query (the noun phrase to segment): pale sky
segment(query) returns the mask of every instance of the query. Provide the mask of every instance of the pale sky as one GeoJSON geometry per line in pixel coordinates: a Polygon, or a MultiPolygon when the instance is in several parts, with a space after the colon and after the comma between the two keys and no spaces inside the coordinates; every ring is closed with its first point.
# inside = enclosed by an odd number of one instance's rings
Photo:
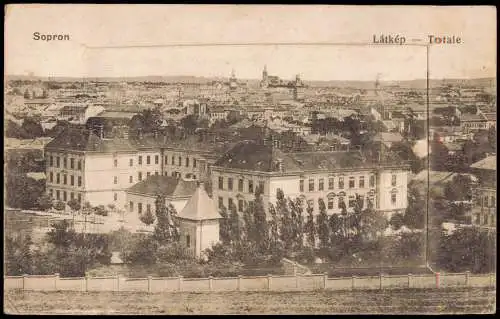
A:
{"type": "Polygon", "coordinates": [[[381,80],[407,80],[426,77],[426,48],[414,46],[320,46],[306,45],[282,46],[278,45],[157,47],[130,47],[139,46],[178,44],[243,43],[371,43],[375,34],[400,34],[406,36],[408,42],[413,38],[423,39],[420,43],[428,43],[428,34],[461,36],[463,44],[430,46],[430,78],[463,78],[496,77],[496,11],[494,7],[360,6],[272,6],[242,5],[236,6],[204,5],[126,5],[55,4],[51,5],[9,5],[6,10],[5,53],[5,69],[7,74],[50,76],[100,77],[162,75],[228,76],[233,68],[238,78],[260,78],[263,66],[267,63],[268,73],[289,79],[299,72],[304,80],[374,80],[379,73],[381,80]],[[33,32],[46,33],[69,34],[72,40],[63,42],[33,41],[33,32]]]}

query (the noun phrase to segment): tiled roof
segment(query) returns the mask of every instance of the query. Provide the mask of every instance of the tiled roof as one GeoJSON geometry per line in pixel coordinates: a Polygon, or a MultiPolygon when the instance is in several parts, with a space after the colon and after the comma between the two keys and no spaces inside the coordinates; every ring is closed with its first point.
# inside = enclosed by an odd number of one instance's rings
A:
{"type": "Polygon", "coordinates": [[[182,211],[178,214],[178,218],[198,221],[203,220],[209,220],[222,218],[217,209],[213,200],[209,197],[204,188],[203,184],[200,184],[197,188],[194,193],[188,201],[182,211]]]}
{"type": "Polygon", "coordinates": [[[188,180],[178,179],[172,176],[153,175],[127,189],[127,192],[132,193],[152,196],[156,196],[160,194],[170,198],[183,198],[191,196],[196,190],[196,180],[188,180]]]}
{"type": "MultiPolygon", "coordinates": [[[[343,151],[337,152],[311,152],[289,153],[289,154],[299,165],[300,169],[305,171],[312,170],[333,170],[355,168],[375,167],[379,164],[378,159],[373,156],[357,151],[351,151],[347,152],[343,151]]],[[[380,165],[404,165],[403,161],[395,154],[391,153],[387,153],[380,165]]]]}
{"type": "Polygon", "coordinates": [[[472,168],[487,170],[495,170],[496,172],[496,155],[492,156],[489,156],[477,162],[472,164],[471,167],[472,168]]]}
{"type": "Polygon", "coordinates": [[[463,114],[461,117],[460,121],[462,122],[471,121],[485,121],[485,118],[479,115],[475,114],[463,114]]]}
{"type": "Polygon", "coordinates": [[[497,116],[496,112],[491,112],[487,113],[482,113],[483,117],[488,121],[495,121],[497,120],[497,116]]]}
{"type": "Polygon", "coordinates": [[[279,171],[278,163],[281,159],[283,170],[288,171],[297,171],[299,168],[295,161],[281,151],[270,146],[256,143],[256,142],[247,140],[236,144],[234,147],[222,155],[220,159],[216,161],[215,166],[238,169],[250,170],[264,172],[270,172],[279,171]]]}
{"type": "Polygon", "coordinates": [[[380,142],[387,142],[391,143],[395,142],[399,142],[403,140],[403,137],[400,135],[402,134],[396,133],[380,132],[374,136],[373,141],[380,142]]]}

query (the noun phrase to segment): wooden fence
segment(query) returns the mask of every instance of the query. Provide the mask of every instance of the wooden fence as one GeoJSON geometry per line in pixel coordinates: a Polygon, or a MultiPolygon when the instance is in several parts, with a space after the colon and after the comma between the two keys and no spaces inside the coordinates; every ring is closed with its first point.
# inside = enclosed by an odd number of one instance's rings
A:
{"type": "Polygon", "coordinates": [[[55,291],[79,291],[84,292],[113,291],[159,293],[163,292],[240,291],[296,291],[319,290],[355,290],[413,288],[479,287],[495,287],[496,281],[496,274],[474,274],[467,273],[458,273],[414,275],[387,275],[331,278],[324,274],[315,274],[307,275],[301,274],[281,276],[242,276],[227,278],[188,278],[178,277],[156,278],[151,277],[143,278],[127,278],[118,276],[110,277],[94,277],[66,278],[56,275],[38,275],[10,276],[4,277],[4,290],[55,291]]]}

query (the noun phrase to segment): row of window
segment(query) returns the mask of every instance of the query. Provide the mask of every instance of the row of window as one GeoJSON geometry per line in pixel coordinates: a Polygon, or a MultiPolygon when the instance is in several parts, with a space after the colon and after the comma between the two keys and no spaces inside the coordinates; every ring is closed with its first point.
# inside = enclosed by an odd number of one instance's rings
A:
{"type": "MultiPolygon", "coordinates": [[[[55,176],[55,183],[58,184],[68,185],[68,178],[67,174],[56,173],[55,176]],[[62,176],[62,184],[61,181],[61,174],[62,176]]],[[[69,185],[71,186],[75,186],[75,177],[74,175],[70,175],[69,181],[69,185]]],[[[49,172],[49,181],[50,183],[54,183],[54,174],[53,172],[49,172]]],[[[82,186],[82,177],[78,175],[77,180],[77,186],[80,187],[82,186]]]]}
{"type": "MultiPolygon", "coordinates": [[[[182,160],[182,156],[178,156],[176,162],[176,156],[172,155],[170,163],[170,165],[174,165],[181,166],[185,165],[185,167],[189,167],[191,162],[191,159],[188,157],[185,158],[184,163],[182,160]]],[[[150,165],[151,163],[152,156],[148,155],[146,156],[145,157],[146,161],[146,165],[150,165]]],[[[159,155],[154,155],[154,164],[157,165],[159,164],[159,155]]],[[[138,157],[138,165],[143,165],[143,156],[141,155],[139,156],[138,157]]],[[[192,167],[195,168],[197,167],[197,160],[193,157],[192,162],[192,167]]],[[[169,157],[165,155],[164,160],[164,165],[168,165],[169,163],[169,157]]],[[[129,159],[129,165],[131,168],[134,164],[134,163],[133,159],[129,159]]],[[[114,159],[114,167],[118,167],[118,159],[114,159]]]]}
{"type": "MultiPolygon", "coordinates": [[[[55,156],[51,155],[49,158],[49,166],[51,167],[55,167],[60,168],[61,166],[61,157],[62,159],[62,168],[67,169],[68,169],[68,159],[67,157],[63,157],[55,156]]],[[[75,158],[69,158],[69,169],[73,169],[82,170],[82,160],[75,161],[75,158]]]]}
{"type": "Polygon", "coordinates": [[[481,197],[477,197],[476,202],[477,205],[481,207],[496,207],[496,197],[494,196],[483,196],[481,197]]]}
{"type": "MultiPolygon", "coordinates": [[[[143,213],[143,209],[145,208],[144,212],[148,211],[151,212],[152,210],[151,204],[146,204],[144,208],[143,205],[143,203],[139,202],[137,204],[137,210],[138,214],[142,214],[143,213]]],[[[129,204],[129,210],[130,212],[134,212],[135,207],[135,203],[132,201],[130,201],[129,204]]]]}
{"type": "MultiPolygon", "coordinates": [[[[234,189],[234,179],[230,177],[228,178],[227,179],[227,188],[225,188],[224,177],[220,176],[218,180],[218,189],[223,190],[228,189],[226,190],[233,191],[234,189]]],[[[247,183],[247,192],[250,193],[254,193],[255,189],[254,188],[254,181],[252,180],[248,180],[247,183]]],[[[237,183],[237,190],[240,192],[244,192],[244,179],[240,178],[237,183]]],[[[257,186],[263,190],[265,185],[264,181],[259,181],[257,186]]]]}
{"type": "Polygon", "coordinates": [[[235,207],[236,208],[238,212],[243,212],[245,207],[245,201],[242,199],[237,200],[237,201],[236,205],[233,200],[233,198],[228,198],[228,201],[227,206],[225,205],[223,197],[218,197],[218,207],[228,207],[226,208],[231,209],[231,207],[235,207]]]}
{"type": "MultiPolygon", "coordinates": [[[[348,178],[348,189],[356,188],[356,178],[352,176],[348,178]]],[[[318,191],[322,191],[325,190],[325,178],[318,178],[318,191]]],[[[335,187],[335,177],[328,177],[328,190],[333,190],[335,187]]],[[[315,191],[315,179],[311,178],[308,181],[308,191],[311,192],[315,191]]],[[[365,188],[365,177],[361,175],[358,179],[358,188],[365,188]]],[[[344,177],[338,177],[337,184],[337,189],[344,189],[344,177]]],[[[375,176],[371,175],[369,179],[369,187],[371,188],[375,187],[375,176]]],[[[304,193],[304,186],[305,182],[302,178],[299,182],[299,191],[304,193]]],[[[391,185],[396,187],[397,181],[397,177],[394,173],[391,178],[391,185]]]]}
{"type": "Polygon", "coordinates": [[[484,214],[479,213],[475,214],[475,219],[474,224],[476,225],[491,226],[495,226],[495,215],[493,214],[491,215],[491,219],[490,219],[488,214],[484,214]],[[481,215],[483,216],[482,221],[481,223],[481,215]]]}
{"type": "MultiPolygon", "coordinates": [[[[52,198],[54,198],[54,194],[56,200],[61,200],[65,202],[68,201],[68,195],[67,191],[65,191],[55,190],[55,193],[53,189],[49,189],[48,192],[49,196],[52,198]]],[[[82,195],[81,193],[77,193],[75,198],[75,193],[73,192],[69,192],[69,200],[73,200],[76,198],[80,203],[82,199],[82,195]]]]}

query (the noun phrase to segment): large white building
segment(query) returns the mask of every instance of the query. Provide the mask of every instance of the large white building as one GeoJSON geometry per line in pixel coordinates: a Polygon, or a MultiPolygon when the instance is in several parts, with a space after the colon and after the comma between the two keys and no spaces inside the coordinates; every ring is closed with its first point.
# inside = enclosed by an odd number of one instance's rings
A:
{"type": "Polygon", "coordinates": [[[217,148],[211,149],[209,143],[186,141],[183,145],[166,142],[163,137],[151,138],[143,138],[138,140],[101,138],[87,130],[70,129],[63,132],[45,146],[46,168],[46,187],[48,194],[55,199],[67,202],[74,198],[83,202],[87,201],[94,205],[106,205],[112,203],[121,208],[127,208],[126,191],[130,187],[152,175],[172,176],[202,180],[207,179],[210,173],[209,168],[211,163],[215,161],[213,154],[217,154],[217,148]]]}
{"type": "Polygon", "coordinates": [[[223,155],[212,167],[212,181],[213,197],[219,207],[229,207],[232,203],[239,212],[243,212],[248,203],[253,200],[256,187],[262,187],[264,204],[266,212],[270,203],[275,203],[278,189],[282,190],[286,197],[295,198],[302,198],[303,202],[314,207],[314,212],[318,213],[318,199],[323,199],[327,207],[327,214],[340,213],[341,201],[346,204],[348,211],[353,209],[356,195],[362,196],[366,208],[370,200],[375,209],[389,216],[396,212],[403,212],[407,206],[407,187],[409,166],[396,159],[379,161],[372,158],[364,158],[360,152],[318,152],[284,153],[270,145],[258,144],[252,141],[243,141],[223,155]]]}

